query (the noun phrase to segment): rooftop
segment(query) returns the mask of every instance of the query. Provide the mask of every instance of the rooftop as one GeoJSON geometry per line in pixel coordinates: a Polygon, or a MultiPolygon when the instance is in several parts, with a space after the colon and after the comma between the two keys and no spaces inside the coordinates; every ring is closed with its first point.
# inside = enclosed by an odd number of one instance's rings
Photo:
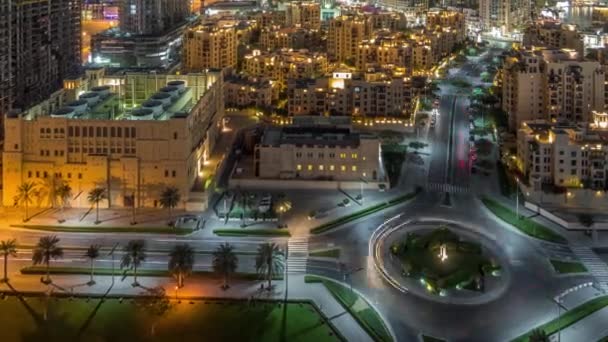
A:
{"type": "Polygon", "coordinates": [[[279,146],[287,144],[301,146],[301,145],[314,146],[328,146],[355,147],[359,146],[361,137],[359,133],[352,132],[350,128],[320,125],[318,126],[300,126],[270,127],[265,131],[261,141],[261,145],[279,146]]]}

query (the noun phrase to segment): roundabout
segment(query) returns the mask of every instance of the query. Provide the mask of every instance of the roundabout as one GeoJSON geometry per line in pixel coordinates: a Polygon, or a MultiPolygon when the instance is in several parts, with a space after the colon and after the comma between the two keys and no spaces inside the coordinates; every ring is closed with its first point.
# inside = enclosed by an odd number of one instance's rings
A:
{"type": "Polygon", "coordinates": [[[493,238],[476,227],[465,225],[458,222],[435,219],[404,220],[398,215],[388,220],[377,228],[370,240],[370,250],[376,269],[389,284],[405,293],[410,293],[426,299],[443,303],[473,305],[486,303],[499,298],[509,286],[511,277],[507,259],[500,246],[493,238]]]}

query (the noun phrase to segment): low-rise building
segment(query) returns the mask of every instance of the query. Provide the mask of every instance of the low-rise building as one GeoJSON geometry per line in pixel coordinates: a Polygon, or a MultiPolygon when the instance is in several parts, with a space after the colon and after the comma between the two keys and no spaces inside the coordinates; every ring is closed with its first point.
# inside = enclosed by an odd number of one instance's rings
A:
{"type": "MultiPolygon", "coordinates": [[[[100,205],[117,206],[158,207],[161,192],[168,186],[176,187],[181,195],[180,207],[204,210],[206,203],[194,192],[195,183],[201,183],[203,166],[209,158],[220,131],[220,125],[224,110],[222,73],[218,72],[179,75],[130,73],[118,75],[104,75],[102,70],[93,70],[83,82],[87,91],[79,96],[75,80],[69,82],[75,86],[64,89],[65,95],[52,98],[28,110],[7,117],[5,123],[5,143],[3,153],[3,205],[13,206],[20,184],[31,182],[44,189],[46,194],[53,194],[57,185],[65,183],[72,188],[72,196],[67,201],[70,207],[89,207],[86,194],[95,187],[105,187],[108,199],[100,205]],[[68,101],[75,96],[78,100],[68,101]]],[[[45,205],[50,204],[55,199],[51,196],[45,205]]]]}
{"type": "Polygon", "coordinates": [[[266,128],[260,142],[255,146],[254,157],[254,168],[256,177],[263,179],[346,181],[359,181],[380,182],[384,181],[384,173],[381,160],[381,143],[377,137],[353,132],[349,127],[319,126],[287,126],[266,128]]]}
{"type": "Polygon", "coordinates": [[[536,190],[540,190],[544,184],[566,187],[587,188],[598,190],[604,190],[608,188],[607,177],[608,173],[608,132],[605,128],[608,114],[604,112],[597,112],[593,114],[603,117],[602,129],[599,125],[586,126],[567,123],[553,123],[543,120],[524,122],[518,131],[517,158],[517,164],[526,181],[536,190]]]}
{"type": "Polygon", "coordinates": [[[234,76],[227,76],[224,81],[224,93],[225,105],[229,107],[247,107],[270,108],[273,98],[273,92],[272,85],[269,80],[234,76]]]}

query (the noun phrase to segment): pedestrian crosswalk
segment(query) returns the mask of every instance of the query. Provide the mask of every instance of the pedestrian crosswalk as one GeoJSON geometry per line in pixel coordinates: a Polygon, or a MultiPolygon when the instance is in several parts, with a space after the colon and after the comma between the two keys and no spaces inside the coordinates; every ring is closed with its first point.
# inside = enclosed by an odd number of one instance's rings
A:
{"type": "Polygon", "coordinates": [[[599,287],[604,291],[608,291],[608,265],[604,261],[599,258],[591,248],[584,246],[573,246],[570,248],[588,270],[594,277],[598,283],[599,287]]]}
{"type": "Polygon", "coordinates": [[[427,186],[427,190],[432,191],[439,192],[460,193],[466,193],[470,192],[468,187],[458,186],[450,184],[444,183],[428,183],[427,186]]]}
{"type": "Polygon", "coordinates": [[[309,252],[309,247],[308,238],[290,238],[288,242],[287,270],[291,274],[302,274],[306,273],[306,269],[308,260],[309,252]]]}

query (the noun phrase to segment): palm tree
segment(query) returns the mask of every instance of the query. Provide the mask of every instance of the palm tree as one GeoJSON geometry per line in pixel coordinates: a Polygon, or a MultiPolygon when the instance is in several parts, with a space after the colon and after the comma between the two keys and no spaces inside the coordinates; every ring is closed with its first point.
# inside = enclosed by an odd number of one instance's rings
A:
{"type": "Polygon", "coordinates": [[[548,342],[550,341],[549,337],[546,332],[542,329],[534,329],[531,333],[529,338],[529,342],[548,342]]]}
{"type": "Polygon", "coordinates": [[[168,269],[174,276],[177,280],[177,284],[178,288],[184,287],[184,281],[185,277],[191,274],[194,264],[194,252],[192,248],[187,244],[180,244],[175,246],[174,247],[169,254],[170,258],[168,264],[168,269]]]}
{"type": "MultiPolygon", "coordinates": [[[[124,250],[125,253],[122,258],[121,265],[121,269],[126,268],[133,270],[134,280],[133,285],[134,287],[140,285],[137,281],[137,269],[146,258],[145,248],[145,244],[144,240],[130,240],[124,250]]],[[[126,277],[126,270],[125,275],[123,278],[126,277]]]]}
{"type": "Polygon", "coordinates": [[[268,282],[268,289],[272,288],[271,287],[271,281],[273,276],[282,272],[283,268],[283,252],[280,250],[278,245],[274,243],[263,243],[258,247],[256,259],[256,269],[260,276],[265,277],[268,282]]]}
{"type": "Polygon", "coordinates": [[[180,200],[181,196],[177,188],[172,186],[167,188],[161,193],[160,200],[160,204],[162,208],[168,209],[169,215],[169,219],[170,225],[172,220],[172,209],[176,207],[180,200]]]}
{"type": "Polygon", "coordinates": [[[46,278],[43,282],[47,283],[51,283],[50,274],[50,262],[54,259],[58,259],[63,257],[63,249],[57,245],[60,240],[57,236],[51,235],[53,236],[47,236],[41,237],[33,252],[32,259],[34,265],[45,264],[46,268],[46,278]]]}
{"type": "Polygon", "coordinates": [[[15,204],[23,205],[25,209],[25,216],[23,220],[25,222],[29,220],[28,210],[29,206],[33,201],[33,199],[39,194],[36,184],[33,182],[24,182],[18,187],[18,191],[15,197],[15,204]]]}
{"type": "Polygon", "coordinates": [[[58,198],[61,210],[61,214],[62,218],[59,222],[64,222],[65,220],[64,213],[64,209],[66,205],[69,201],[72,196],[72,189],[68,183],[64,182],[59,186],[58,186],[55,192],[56,197],[58,198]]]}
{"type": "Polygon", "coordinates": [[[223,283],[222,288],[225,289],[229,288],[228,280],[230,273],[235,272],[238,266],[238,259],[237,255],[233,252],[234,247],[228,243],[223,243],[217,247],[217,248],[213,253],[212,265],[214,271],[223,275],[223,283]]]}
{"type": "Polygon", "coordinates": [[[90,261],[90,271],[91,269],[90,277],[90,281],[87,283],[90,285],[94,285],[95,283],[94,278],[93,280],[94,272],[94,260],[98,258],[100,253],[100,246],[98,245],[90,245],[85,254],[85,255],[90,261]]]}
{"type": "Polygon", "coordinates": [[[89,203],[96,206],[96,218],[95,223],[98,224],[99,222],[99,202],[107,198],[106,189],[102,187],[97,187],[93,189],[88,193],[88,199],[89,203]]]}
{"type": "Polygon", "coordinates": [[[10,240],[5,240],[0,242],[0,253],[2,253],[4,258],[4,278],[3,276],[2,282],[8,282],[7,267],[7,260],[9,256],[12,257],[16,257],[17,255],[17,248],[16,250],[17,244],[16,239],[8,239],[10,240]]]}

